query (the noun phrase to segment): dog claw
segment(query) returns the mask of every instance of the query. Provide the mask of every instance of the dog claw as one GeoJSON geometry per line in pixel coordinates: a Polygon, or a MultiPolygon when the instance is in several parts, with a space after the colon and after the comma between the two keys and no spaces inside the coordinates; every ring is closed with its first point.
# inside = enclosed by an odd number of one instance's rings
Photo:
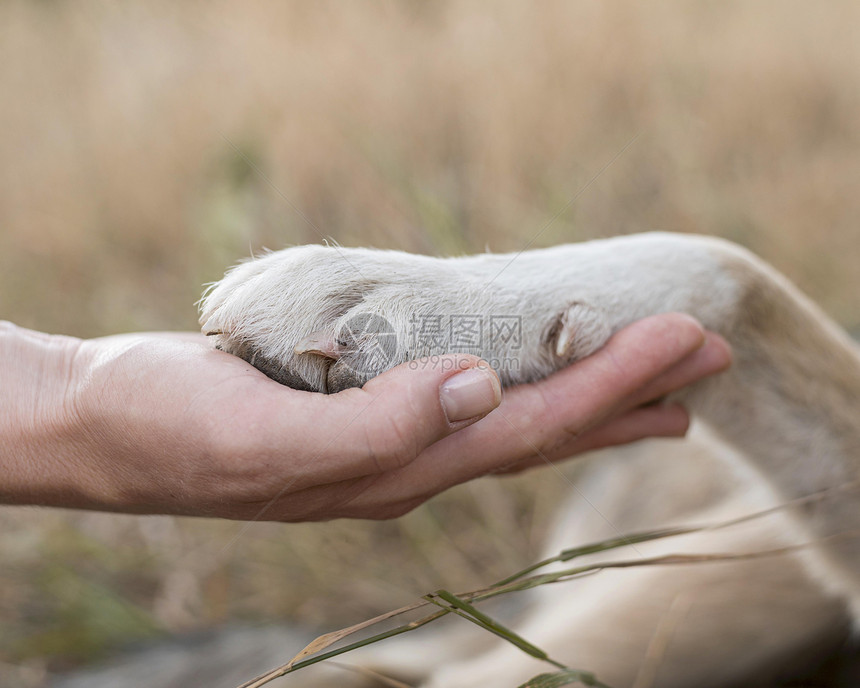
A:
{"type": "Polygon", "coordinates": [[[561,358],[567,357],[569,353],[574,340],[574,336],[575,332],[571,324],[563,322],[562,327],[558,335],[555,346],[555,355],[561,358]]]}
{"type": "Polygon", "coordinates": [[[554,334],[553,351],[558,358],[567,361],[577,360],[592,353],[602,346],[611,335],[611,331],[603,314],[598,310],[587,304],[581,303],[574,303],[560,314],[553,330],[554,334]]]}
{"type": "Polygon", "coordinates": [[[202,333],[207,336],[219,335],[223,333],[219,323],[215,323],[216,319],[215,317],[210,317],[206,322],[202,324],[201,329],[202,333]]]}
{"type": "Polygon", "coordinates": [[[323,332],[315,332],[300,340],[294,347],[294,351],[297,355],[306,354],[312,354],[319,355],[336,360],[340,358],[340,352],[335,341],[330,336],[323,332]]]}

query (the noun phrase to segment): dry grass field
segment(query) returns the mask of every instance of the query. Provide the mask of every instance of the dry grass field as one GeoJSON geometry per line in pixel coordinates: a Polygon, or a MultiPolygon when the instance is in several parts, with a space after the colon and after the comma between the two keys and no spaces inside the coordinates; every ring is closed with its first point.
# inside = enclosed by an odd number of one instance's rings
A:
{"type": "MultiPolygon", "coordinates": [[[[70,2],[66,0],[8,0],[0,5],[0,317],[33,328],[85,337],[142,329],[194,329],[201,286],[251,250],[322,240],[444,254],[520,248],[651,229],[717,234],[743,243],[777,265],[850,329],[860,328],[860,64],[860,4],[853,2],[544,2],[263,2],[70,2]]],[[[464,588],[497,578],[532,559],[561,482],[555,474],[538,472],[522,479],[488,481],[454,490],[396,523],[283,526],[155,517],[140,518],[19,508],[0,510],[0,685],[37,688],[48,671],[92,661],[127,642],[239,620],[294,620],[331,628],[399,604],[435,587],[464,588]]]]}

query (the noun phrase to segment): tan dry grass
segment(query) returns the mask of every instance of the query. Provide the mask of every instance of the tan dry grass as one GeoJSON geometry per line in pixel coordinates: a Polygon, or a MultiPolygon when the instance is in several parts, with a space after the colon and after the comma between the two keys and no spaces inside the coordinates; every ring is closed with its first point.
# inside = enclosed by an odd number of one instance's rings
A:
{"type": "MultiPolygon", "coordinates": [[[[777,264],[849,327],[860,325],[856,301],[860,279],[860,51],[856,39],[860,5],[849,0],[818,4],[779,1],[706,3],[513,2],[365,3],[192,2],[81,3],[10,0],[0,5],[0,317],[45,330],[87,336],[130,329],[193,328],[200,286],[253,248],[319,240],[319,232],[342,242],[437,252],[519,249],[561,211],[536,245],[654,228],[719,234],[743,242],[777,264]],[[637,134],[632,146],[566,211],[564,206],[637,134]],[[273,182],[249,170],[245,156],[273,182]]],[[[437,587],[466,589],[528,562],[550,500],[537,500],[561,489],[557,476],[545,474],[514,490],[510,481],[465,487],[395,524],[254,525],[225,551],[240,525],[169,518],[144,519],[16,509],[0,512],[0,659],[36,668],[45,654],[84,658],[118,640],[202,626],[233,618],[295,618],[337,626],[437,587]]]]}

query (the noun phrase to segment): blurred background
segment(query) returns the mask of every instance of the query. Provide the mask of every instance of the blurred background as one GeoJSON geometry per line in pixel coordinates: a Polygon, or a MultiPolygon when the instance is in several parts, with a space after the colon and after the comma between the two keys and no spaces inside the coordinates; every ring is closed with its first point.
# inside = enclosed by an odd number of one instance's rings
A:
{"type": "MultiPolygon", "coordinates": [[[[860,41],[860,4],[853,2],[563,2],[374,2],[69,2],[65,0],[7,0],[0,4],[0,317],[38,330],[87,337],[132,330],[197,328],[195,303],[205,285],[251,251],[332,238],[345,245],[368,245],[436,254],[520,250],[539,233],[535,246],[655,229],[720,235],[744,244],[777,265],[849,330],[860,330],[860,41]]],[[[283,526],[154,517],[142,518],[17,508],[0,510],[0,685],[40,687],[49,673],[88,664],[133,643],[231,624],[290,620],[330,630],[407,602],[430,589],[480,586],[532,560],[561,485],[557,475],[537,473],[523,478],[487,481],[459,488],[396,523],[283,526]]]]}

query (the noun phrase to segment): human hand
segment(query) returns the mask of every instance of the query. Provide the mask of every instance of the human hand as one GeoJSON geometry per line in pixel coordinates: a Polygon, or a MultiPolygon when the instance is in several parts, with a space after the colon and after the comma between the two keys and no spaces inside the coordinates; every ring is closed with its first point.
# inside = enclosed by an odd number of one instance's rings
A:
{"type": "Polygon", "coordinates": [[[553,461],[595,448],[648,437],[684,435],[689,418],[678,405],[644,405],[730,365],[729,346],[685,315],[669,314],[645,319],[616,334],[602,350],[543,381],[506,390],[503,400],[496,376],[472,355],[448,355],[425,367],[404,364],[369,381],[365,386],[329,396],[283,388],[237,357],[213,350],[203,335],[155,333],[124,335],[88,340],[48,336],[7,325],[0,327],[0,402],[6,410],[0,422],[0,501],[142,513],[163,513],[288,521],[321,520],[339,517],[388,518],[403,514],[442,490],[480,475],[553,461]]]}

